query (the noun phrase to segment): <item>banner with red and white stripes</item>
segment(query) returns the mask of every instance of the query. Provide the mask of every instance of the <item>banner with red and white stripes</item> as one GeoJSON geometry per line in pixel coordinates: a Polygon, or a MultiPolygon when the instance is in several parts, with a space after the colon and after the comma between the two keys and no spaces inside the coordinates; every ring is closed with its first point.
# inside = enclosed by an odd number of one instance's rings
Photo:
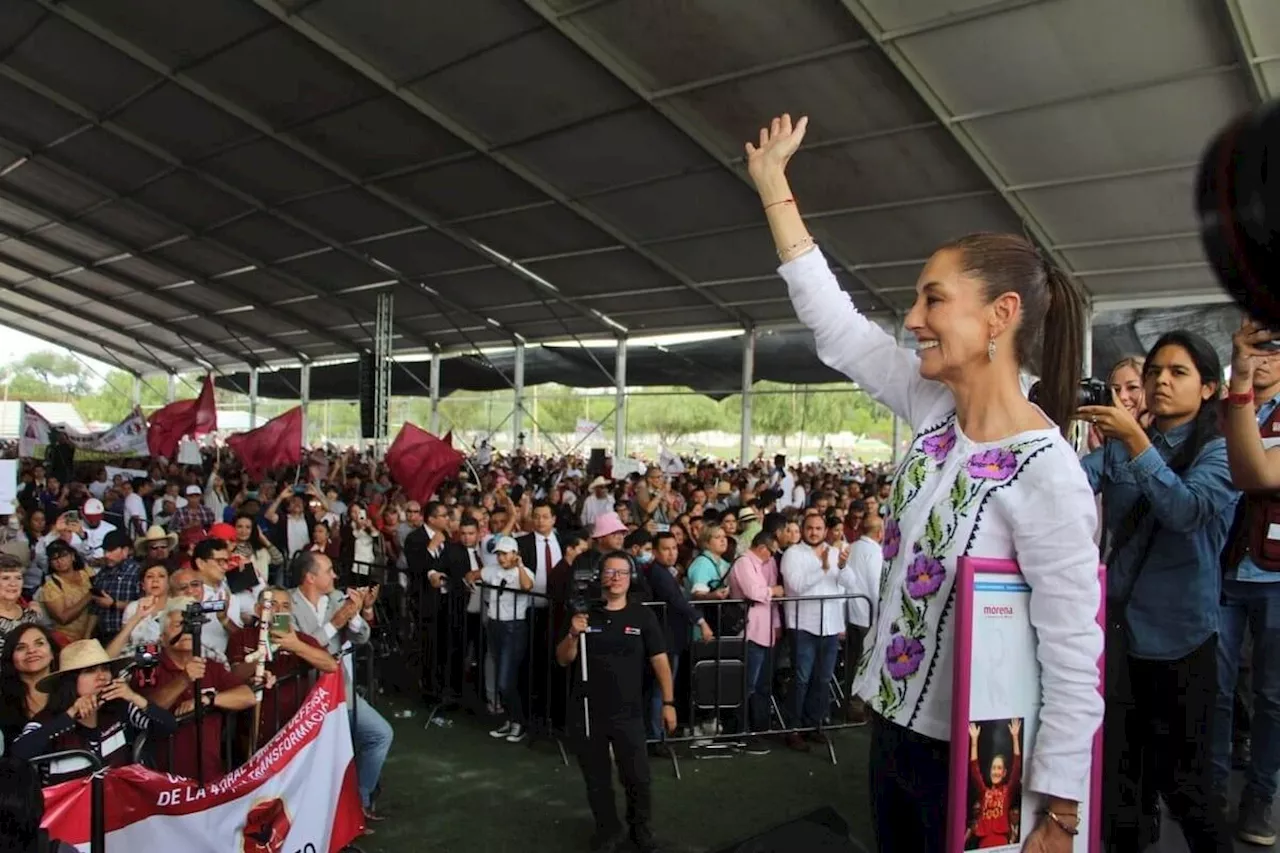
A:
{"type": "MultiPolygon", "coordinates": [[[[363,828],[363,817],[355,778],[352,739],[341,671],[320,677],[298,713],[278,734],[243,766],[202,789],[189,779],[156,772],[137,765],[108,771],[105,777],[105,824],[107,851],[181,850],[185,853],[295,853],[336,853],[357,837],[363,828]]],[[[92,795],[87,777],[45,789],[46,811],[44,825],[53,837],[89,851],[92,795]]]]}

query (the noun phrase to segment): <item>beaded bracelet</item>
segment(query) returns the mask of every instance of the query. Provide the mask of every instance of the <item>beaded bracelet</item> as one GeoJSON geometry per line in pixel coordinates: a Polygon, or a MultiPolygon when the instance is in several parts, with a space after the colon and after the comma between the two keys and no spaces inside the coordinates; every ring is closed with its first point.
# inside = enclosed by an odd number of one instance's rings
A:
{"type": "Polygon", "coordinates": [[[816,247],[817,244],[813,237],[807,235],[803,239],[782,249],[778,250],[778,256],[781,262],[786,263],[811,249],[816,247]]]}
{"type": "Polygon", "coordinates": [[[795,204],[795,201],[793,197],[789,197],[763,206],[763,210],[767,211],[773,207],[784,204],[795,204]]]}

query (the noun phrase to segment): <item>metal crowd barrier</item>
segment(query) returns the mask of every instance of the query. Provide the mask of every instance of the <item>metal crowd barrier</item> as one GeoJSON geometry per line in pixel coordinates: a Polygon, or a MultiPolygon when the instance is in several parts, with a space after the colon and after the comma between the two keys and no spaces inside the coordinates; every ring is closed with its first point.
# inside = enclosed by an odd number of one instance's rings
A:
{"type": "MultiPolygon", "coordinates": [[[[861,649],[848,650],[847,604],[856,600],[870,602],[866,596],[852,593],[835,596],[797,596],[775,599],[769,610],[768,638],[782,635],[763,649],[762,680],[765,689],[753,692],[748,680],[748,652],[750,644],[742,631],[728,638],[718,630],[730,606],[746,607],[751,626],[757,617],[750,610],[752,602],[736,599],[691,602],[711,627],[717,638],[708,644],[691,637],[677,665],[680,670],[688,666],[689,679],[677,681],[677,700],[684,735],[650,737],[653,745],[687,745],[696,757],[715,757],[737,749],[745,738],[807,736],[825,746],[831,763],[838,761],[833,742],[824,734],[863,724],[844,719],[844,704],[861,649]],[[818,689],[829,691],[818,721],[795,720],[794,683],[798,653],[797,634],[782,617],[797,610],[804,615],[816,614],[818,635],[833,638],[814,651],[815,667],[821,660],[832,673],[818,689]],[[793,707],[784,715],[780,695],[793,707]]],[[[422,621],[407,628],[416,630],[415,661],[421,664],[421,691],[429,710],[427,725],[440,713],[459,708],[478,716],[491,715],[502,701],[499,679],[511,646],[495,648],[488,604],[491,600],[501,615],[509,598],[516,598],[514,613],[521,613],[520,599],[528,601],[522,622],[523,640],[514,646],[519,656],[516,688],[530,743],[542,738],[555,739],[562,761],[568,765],[568,718],[572,700],[570,673],[554,661],[555,646],[567,631],[569,615],[565,602],[540,593],[480,584],[470,588],[438,591],[420,582],[416,589],[422,621]]],[[[651,602],[668,637],[670,616],[666,603],[651,602]]],[[[674,774],[680,778],[679,760],[674,750],[668,750],[674,774]]],[[[674,629],[685,629],[683,619],[674,629]]]]}
{"type": "Polygon", "coordinates": [[[95,753],[85,750],[65,750],[38,756],[30,760],[33,765],[46,767],[60,761],[71,759],[87,762],[92,770],[90,785],[90,853],[105,853],[105,799],[104,766],[100,757],[95,753]]]}

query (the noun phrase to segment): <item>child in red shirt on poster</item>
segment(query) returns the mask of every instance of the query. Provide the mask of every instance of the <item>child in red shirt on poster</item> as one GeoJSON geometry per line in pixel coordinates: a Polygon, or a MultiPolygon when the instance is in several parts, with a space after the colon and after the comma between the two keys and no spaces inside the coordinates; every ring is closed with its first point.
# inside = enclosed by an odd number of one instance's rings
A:
{"type": "Polygon", "coordinates": [[[977,723],[970,723],[970,790],[978,792],[978,812],[971,827],[972,836],[977,839],[977,849],[991,848],[1017,843],[1020,828],[1012,824],[1011,812],[1018,806],[1021,766],[1021,744],[1020,739],[1021,719],[1009,720],[1008,726],[1012,741],[1013,760],[1010,765],[1003,754],[993,756],[989,769],[990,784],[984,776],[979,761],[978,747],[981,728],[977,723]]]}

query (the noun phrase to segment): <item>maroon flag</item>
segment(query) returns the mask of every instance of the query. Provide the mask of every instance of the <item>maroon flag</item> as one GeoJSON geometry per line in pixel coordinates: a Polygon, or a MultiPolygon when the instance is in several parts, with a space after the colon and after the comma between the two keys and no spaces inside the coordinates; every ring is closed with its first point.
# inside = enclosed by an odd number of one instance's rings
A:
{"type": "Polygon", "coordinates": [[[149,418],[147,441],[151,455],[173,458],[183,437],[197,438],[215,431],[217,427],[217,417],[212,379],[206,374],[199,395],[194,399],[175,401],[156,411],[149,418]]]}
{"type": "Polygon", "coordinates": [[[451,476],[455,476],[464,459],[463,454],[453,448],[451,442],[443,440],[406,421],[385,455],[385,461],[395,481],[400,484],[409,498],[424,503],[432,498],[441,484],[451,476]]]}
{"type": "Polygon", "coordinates": [[[269,469],[289,465],[300,465],[302,461],[302,438],[303,416],[302,407],[298,406],[274,418],[258,428],[229,436],[226,443],[241,461],[246,472],[253,478],[259,478],[269,469]]]}

